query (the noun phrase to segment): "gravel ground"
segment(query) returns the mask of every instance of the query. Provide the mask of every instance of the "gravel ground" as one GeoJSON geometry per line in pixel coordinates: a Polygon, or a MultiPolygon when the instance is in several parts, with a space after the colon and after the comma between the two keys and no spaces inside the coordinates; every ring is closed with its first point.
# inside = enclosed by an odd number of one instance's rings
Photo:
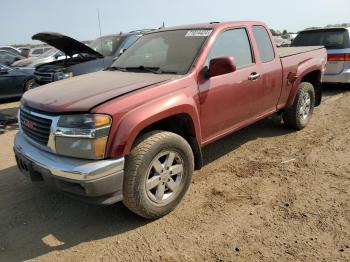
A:
{"type": "MultiPolygon", "coordinates": [[[[148,221],[135,216],[120,204],[104,207],[90,205],[73,200],[47,187],[42,183],[32,183],[22,176],[16,167],[12,151],[13,139],[17,129],[16,125],[9,125],[0,136],[0,261],[38,260],[45,261],[236,261],[350,261],[350,88],[327,89],[323,104],[315,110],[313,118],[309,126],[301,132],[293,132],[268,120],[264,120],[205,147],[204,153],[206,165],[202,170],[195,172],[192,185],[186,197],[176,210],[164,218],[154,221],[148,221]]],[[[0,105],[0,113],[14,114],[18,106],[17,102],[0,105]]]]}

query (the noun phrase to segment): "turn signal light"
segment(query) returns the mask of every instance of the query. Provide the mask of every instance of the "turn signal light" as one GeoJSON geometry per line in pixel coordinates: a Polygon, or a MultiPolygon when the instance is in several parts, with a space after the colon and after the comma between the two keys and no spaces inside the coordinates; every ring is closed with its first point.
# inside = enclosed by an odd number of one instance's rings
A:
{"type": "Polygon", "coordinates": [[[329,54],[328,57],[328,61],[350,61],[350,53],[348,54],[329,54]]]}

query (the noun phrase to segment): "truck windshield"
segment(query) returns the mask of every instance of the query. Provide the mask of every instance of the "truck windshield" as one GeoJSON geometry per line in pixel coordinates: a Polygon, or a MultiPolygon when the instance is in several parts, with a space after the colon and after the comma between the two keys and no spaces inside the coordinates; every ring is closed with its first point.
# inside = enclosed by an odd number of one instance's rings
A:
{"type": "Polygon", "coordinates": [[[341,49],[349,47],[349,39],[348,30],[339,28],[341,29],[324,29],[316,30],[304,31],[298,34],[294,41],[293,40],[292,46],[324,46],[328,49],[341,49]]]}
{"type": "Polygon", "coordinates": [[[91,48],[104,56],[113,56],[122,39],[122,36],[109,36],[105,37],[102,37],[98,38],[92,42],[89,46],[91,48]]]}
{"type": "Polygon", "coordinates": [[[116,69],[128,71],[130,70],[154,73],[162,73],[183,74],[187,73],[200,50],[204,42],[211,32],[212,30],[208,29],[200,30],[192,29],[194,30],[177,30],[157,32],[144,35],[133,45],[128,49],[112,64],[111,69],[116,69]]]}

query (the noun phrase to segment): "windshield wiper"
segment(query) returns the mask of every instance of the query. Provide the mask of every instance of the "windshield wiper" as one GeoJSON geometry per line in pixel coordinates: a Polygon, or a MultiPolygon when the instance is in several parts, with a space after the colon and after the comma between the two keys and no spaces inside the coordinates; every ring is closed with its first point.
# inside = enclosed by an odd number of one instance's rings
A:
{"type": "Polygon", "coordinates": [[[161,74],[177,74],[179,73],[175,71],[171,71],[161,70],[158,72],[161,74]]]}
{"type": "Polygon", "coordinates": [[[141,65],[140,66],[132,67],[125,67],[124,69],[128,71],[136,70],[140,71],[144,71],[153,73],[157,74],[161,73],[159,71],[160,67],[149,67],[141,65]]]}
{"type": "Polygon", "coordinates": [[[141,65],[140,66],[130,67],[122,67],[112,66],[107,68],[106,70],[115,71],[120,71],[124,72],[129,71],[143,71],[150,72],[156,74],[178,74],[178,72],[174,71],[166,71],[160,70],[160,67],[149,67],[141,65]]]}
{"type": "Polygon", "coordinates": [[[111,71],[119,71],[126,72],[126,68],[122,67],[112,66],[109,67],[105,69],[111,71]]]}

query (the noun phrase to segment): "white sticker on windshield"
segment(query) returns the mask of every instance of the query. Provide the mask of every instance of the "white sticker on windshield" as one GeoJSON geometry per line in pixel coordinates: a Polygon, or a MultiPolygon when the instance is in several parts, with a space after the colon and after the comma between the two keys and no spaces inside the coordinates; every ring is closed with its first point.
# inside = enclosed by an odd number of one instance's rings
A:
{"type": "Polygon", "coordinates": [[[185,37],[198,37],[196,36],[204,37],[209,36],[212,31],[213,30],[190,30],[186,33],[185,37]]]}

